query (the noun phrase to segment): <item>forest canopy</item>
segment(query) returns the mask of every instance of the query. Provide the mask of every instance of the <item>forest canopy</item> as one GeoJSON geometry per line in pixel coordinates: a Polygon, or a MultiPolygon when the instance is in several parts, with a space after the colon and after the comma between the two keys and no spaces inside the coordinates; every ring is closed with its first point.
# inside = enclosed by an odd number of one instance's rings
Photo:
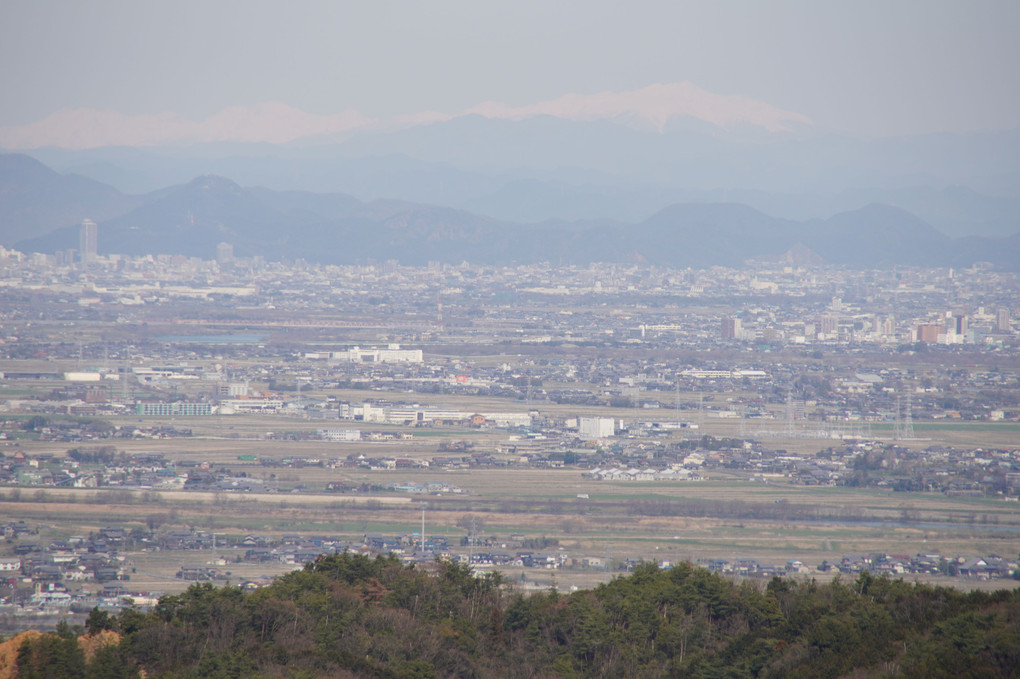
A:
{"type": "Polygon", "coordinates": [[[897,677],[1016,676],[1020,669],[1020,590],[969,593],[861,574],[854,582],[774,579],[736,583],[687,563],[666,570],[644,563],[631,574],[591,589],[565,595],[554,591],[525,594],[514,590],[498,573],[474,574],[469,566],[441,561],[428,568],[405,566],[394,556],[372,558],[347,553],[325,556],[249,594],[236,587],[193,586],[182,594],[164,597],[150,613],[128,610],[114,616],[95,609],[83,630],[61,625],[56,634],[31,636],[19,647],[17,677],[155,678],[324,677],[735,677],[897,677]],[[89,649],[88,638],[113,632],[119,641],[89,649]]]}

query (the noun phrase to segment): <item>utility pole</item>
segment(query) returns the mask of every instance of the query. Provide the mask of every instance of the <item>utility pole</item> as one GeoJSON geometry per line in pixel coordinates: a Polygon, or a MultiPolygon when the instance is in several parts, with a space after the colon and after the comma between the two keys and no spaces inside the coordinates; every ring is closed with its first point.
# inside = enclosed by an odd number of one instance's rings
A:
{"type": "Polygon", "coordinates": [[[676,379],[676,394],[675,401],[676,429],[679,431],[681,423],[680,406],[680,381],[678,376],[676,379]]]}
{"type": "Polygon", "coordinates": [[[422,554],[425,550],[425,511],[427,506],[427,502],[421,502],[421,532],[420,543],[422,554]]]}
{"type": "Polygon", "coordinates": [[[468,565],[470,566],[472,562],[473,558],[473,552],[474,536],[476,528],[476,519],[474,515],[471,516],[468,540],[469,552],[469,560],[468,565]]]}

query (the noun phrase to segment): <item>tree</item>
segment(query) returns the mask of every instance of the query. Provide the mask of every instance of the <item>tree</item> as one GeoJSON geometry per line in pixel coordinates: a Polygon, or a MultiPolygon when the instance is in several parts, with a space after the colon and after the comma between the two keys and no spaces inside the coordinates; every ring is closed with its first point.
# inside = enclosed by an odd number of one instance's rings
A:
{"type": "Polygon", "coordinates": [[[58,634],[46,634],[31,640],[26,640],[17,651],[18,679],[79,679],[84,675],[85,667],[84,655],[66,622],[62,620],[63,626],[58,625],[58,634]]]}
{"type": "Polygon", "coordinates": [[[111,616],[107,611],[101,611],[98,607],[94,607],[90,612],[89,616],[85,624],[85,629],[89,635],[95,635],[105,630],[116,630],[116,619],[111,616]]]}
{"type": "Polygon", "coordinates": [[[23,428],[25,431],[36,432],[48,426],[49,426],[49,419],[41,415],[37,415],[30,418],[23,424],[23,428]]]}

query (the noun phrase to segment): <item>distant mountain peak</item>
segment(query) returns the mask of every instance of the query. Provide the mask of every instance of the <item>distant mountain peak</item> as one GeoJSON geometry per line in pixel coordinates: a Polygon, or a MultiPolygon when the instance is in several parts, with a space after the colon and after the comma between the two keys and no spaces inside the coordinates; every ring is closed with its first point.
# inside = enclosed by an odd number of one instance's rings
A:
{"type": "Polygon", "coordinates": [[[280,102],[264,102],[251,106],[231,106],[201,121],[192,121],[172,112],[130,115],[109,109],[80,108],[57,111],[41,120],[18,126],[0,126],[0,148],[27,149],[46,147],[86,149],[108,146],[156,146],[164,144],[234,142],[280,144],[317,137],[339,140],[359,132],[390,131],[434,124],[474,115],[487,119],[517,121],[543,116],[574,122],[608,121],[635,127],[650,127],[662,132],[670,120],[687,117],[719,127],[748,125],[774,133],[813,123],[809,118],[745,96],[714,94],[688,82],[652,84],[635,90],[598,92],[593,94],[568,93],[554,99],[516,107],[499,101],[486,101],[454,114],[424,111],[384,118],[371,118],[353,109],[325,115],[309,113],[280,102]]]}
{"type": "Polygon", "coordinates": [[[498,102],[485,102],[468,110],[464,114],[476,114],[484,117],[518,120],[543,115],[574,121],[610,120],[627,122],[636,120],[651,124],[661,133],[667,124],[673,118],[690,117],[720,127],[726,127],[744,124],[762,128],[771,132],[787,131],[796,125],[811,125],[812,121],[804,115],[783,110],[762,102],[743,96],[713,94],[687,81],[675,83],[657,83],[639,89],[619,92],[605,91],[590,95],[571,93],[552,100],[524,106],[514,107],[498,102]]]}
{"type": "Polygon", "coordinates": [[[677,267],[739,266],[749,260],[796,265],[829,264],[868,267],[903,264],[914,266],[967,266],[976,261],[987,261],[1004,270],[1015,270],[1020,262],[1020,238],[953,240],[907,210],[879,203],[809,221],[777,218],[741,203],[675,203],[640,221],[599,220],[514,224],[452,208],[392,200],[362,202],[348,195],[247,189],[222,176],[207,174],[144,196],[124,196],[103,185],[71,175],[60,175],[22,157],[0,159],[0,195],[0,244],[34,252],[54,252],[76,247],[81,219],[88,215],[100,224],[100,252],[138,255],[150,253],[213,257],[220,242],[233,242],[239,257],[259,256],[338,264],[387,259],[418,265],[431,261],[497,264],[546,261],[582,264],[596,262],[634,262],[677,267]]]}
{"type": "Polygon", "coordinates": [[[109,186],[82,176],[58,173],[33,158],[19,154],[0,154],[0,243],[10,245],[20,240],[35,237],[62,227],[79,224],[85,216],[100,221],[125,212],[137,204],[137,199],[122,194],[109,186]]]}
{"type": "Polygon", "coordinates": [[[691,202],[687,203],[674,203],[663,208],[646,221],[659,221],[675,219],[690,220],[704,222],[721,222],[741,220],[767,220],[772,218],[752,207],[745,204],[737,203],[711,202],[691,202]]]}
{"type": "Polygon", "coordinates": [[[239,193],[244,190],[237,183],[230,179],[212,174],[205,174],[197,177],[187,184],[188,188],[215,191],[227,191],[235,193],[239,193]]]}

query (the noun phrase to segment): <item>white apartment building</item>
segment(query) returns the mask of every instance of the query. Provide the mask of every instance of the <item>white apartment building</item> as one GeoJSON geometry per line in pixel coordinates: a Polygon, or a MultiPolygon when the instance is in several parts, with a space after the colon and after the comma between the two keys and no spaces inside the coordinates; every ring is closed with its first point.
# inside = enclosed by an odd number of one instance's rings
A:
{"type": "Polygon", "coordinates": [[[591,439],[598,439],[612,437],[615,433],[615,421],[613,418],[595,417],[582,417],[578,419],[579,428],[579,432],[582,438],[591,439]]]}

